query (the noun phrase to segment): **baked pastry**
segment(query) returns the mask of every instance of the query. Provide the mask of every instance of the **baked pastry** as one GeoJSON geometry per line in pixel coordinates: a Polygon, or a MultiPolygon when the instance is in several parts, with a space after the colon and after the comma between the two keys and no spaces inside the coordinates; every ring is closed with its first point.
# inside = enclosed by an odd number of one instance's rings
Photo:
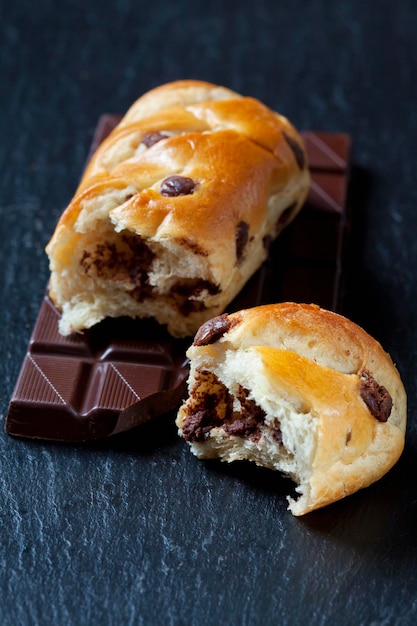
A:
{"type": "Polygon", "coordinates": [[[312,305],[283,303],[257,307],[230,314],[223,314],[205,323],[198,331],[188,353],[190,359],[189,396],[180,408],[176,421],[180,434],[190,444],[192,452],[201,459],[219,458],[223,461],[249,460],[287,475],[297,483],[298,498],[288,498],[291,512],[299,516],[347,496],[379,479],[394,465],[403,450],[406,422],[406,395],[401,379],[390,357],[376,340],[355,324],[344,317],[312,305]]]}
{"type": "Polygon", "coordinates": [[[96,151],[71,202],[63,214],[47,247],[50,263],[50,297],[62,312],[59,329],[64,335],[90,327],[106,317],[154,317],[175,336],[191,336],[205,320],[222,312],[266,257],[268,245],[301,209],[309,187],[309,172],[302,140],[290,122],[255,99],[241,96],[226,88],[191,80],[171,83],[154,89],[135,102],[117,127],[96,151]]]}

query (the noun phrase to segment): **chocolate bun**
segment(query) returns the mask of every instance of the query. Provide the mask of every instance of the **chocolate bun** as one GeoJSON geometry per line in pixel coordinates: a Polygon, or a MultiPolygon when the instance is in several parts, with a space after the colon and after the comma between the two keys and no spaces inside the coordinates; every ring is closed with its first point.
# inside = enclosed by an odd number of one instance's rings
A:
{"type": "Polygon", "coordinates": [[[406,424],[406,394],[400,377],[390,357],[376,340],[345,317],[312,305],[285,303],[263,306],[217,317],[207,322],[199,329],[187,354],[190,360],[189,396],[178,412],[177,421],[179,432],[190,444],[192,452],[199,458],[218,458],[223,461],[250,460],[261,466],[280,471],[296,481],[299,498],[288,498],[290,511],[297,516],[334,502],[378,480],[394,465],[403,450],[406,424]]]}
{"type": "Polygon", "coordinates": [[[47,247],[51,270],[50,297],[61,311],[60,332],[64,335],[90,327],[106,317],[152,317],[165,325],[173,336],[191,336],[205,320],[221,313],[267,256],[268,244],[296,215],[303,205],[309,186],[309,172],[302,140],[290,122],[255,99],[241,96],[226,88],[191,80],[171,83],[154,89],[135,102],[115,129],[96,151],[71,202],[63,214],[47,247]]]}

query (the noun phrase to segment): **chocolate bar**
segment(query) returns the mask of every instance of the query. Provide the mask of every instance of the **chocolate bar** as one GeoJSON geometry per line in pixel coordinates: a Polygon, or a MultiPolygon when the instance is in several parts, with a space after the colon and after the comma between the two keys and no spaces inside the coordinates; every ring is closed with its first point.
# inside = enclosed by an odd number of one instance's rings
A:
{"type": "MultiPolygon", "coordinates": [[[[57,323],[60,314],[46,294],[42,302],[9,406],[5,429],[8,434],[21,437],[72,442],[86,441],[103,438],[134,428],[157,416],[168,414],[179,406],[186,393],[188,364],[185,352],[191,340],[176,340],[153,320],[111,319],[105,320],[82,334],[63,337],[58,332],[57,323]]],[[[348,221],[346,197],[349,177],[350,139],[345,133],[303,132],[313,181],[306,204],[296,219],[271,247],[269,257],[228,308],[228,312],[277,301],[315,302],[325,308],[340,311],[342,304],[342,264],[348,221]]],[[[100,119],[91,146],[90,155],[115,126],[120,118],[114,115],[103,115],[100,119]]]]}
{"type": "Polygon", "coordinates": [[[71,441],[82,441],[101,438],[127,430],[146,421],[155,415],[163,414],[179,404],[184,394],[188,368],[185,354],[186,342],[172,339],[165,331],[149,320],[139,323],[132,319],[107,320],[82,334],[64,337],[58,333],[57,325],[59,313],[49,298],[45,295],[34,327],[27,352],[10,404],[5,429],[10,434],[36,438],[71,441]],[[127,408],[134,404],[135,408],[134,417],[127,408]]]}

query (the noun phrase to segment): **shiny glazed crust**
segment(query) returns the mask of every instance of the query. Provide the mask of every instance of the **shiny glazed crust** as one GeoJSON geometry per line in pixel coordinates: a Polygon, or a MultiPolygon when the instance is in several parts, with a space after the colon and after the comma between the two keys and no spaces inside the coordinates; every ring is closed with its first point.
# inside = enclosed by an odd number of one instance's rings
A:
{"type": "Polygon", "coordinates": [[[268,244],[293,219],[303,205],[309,186],[309,175],[302,139],[289,121],[254,99],[241,96],[226,88],[191,80],[171,83],[154,89],[135,102],[117,127],[96,151],[71,202],[63,214],[47,247],[51,270],[50,296],[61,311],[60,332],[66,334],[88,328],[107,316],[154,317],[175,336],[191,336],[204,321],[222,312],[266,257],[268,244]]]}
{"type": "Polygon", "coordinates": [[[188,354],[191,361],[188,398],[180,409],[176,420],[180,434],[189,441],[192,450],[199,458],[218,458],[228,462],[245,459],[289,475],[297,484],[298,499],[289,498],[289,507],[294,515],[301,515],[345,497],[381,478],[397,461],[403,450],[406,424],[406,394],[397,369],[379,343],[362,329],[344,317],[312,305],[284,303],[245,310],[208,322],[198,332],[188,354]],[[213,410],[215,402],[221,408],[213,410]]]}

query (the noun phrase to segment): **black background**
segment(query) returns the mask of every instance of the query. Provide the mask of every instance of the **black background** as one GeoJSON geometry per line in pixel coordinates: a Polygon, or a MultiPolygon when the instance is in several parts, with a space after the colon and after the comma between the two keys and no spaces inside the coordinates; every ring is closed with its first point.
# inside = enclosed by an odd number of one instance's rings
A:
{"type": "Polygon", "coordinates": [[[2,424],[48,278],[48,267],[44,248],[79,179],[98,117],[103,112],[123,113],[140,94],[159,84],[184,77],[209,80],[258,98],[289,117],[298,128],[348,132],[352,135],[354,171],[350,196],[354,216],[345,313],[378,338],[397,364],[409,395],[409,419],[406,448],[397,466],[377,484],[339,503],[296,520],[286,509],[287,482],[271,473],[243,465],[230,467],[197,461],[178,437],[172,420],[159,421],[115,439],[88,445],[65,445],[17,440],[0,433],[0,624],[244,625],[271,624],[414,624],[417,620],[416,354],[417,350],[416,208],[417,204],[417,5],[414,0],[331,0],[172,2],[49,0],[0,0],[0,356],[0,406],[2,424]]]}

